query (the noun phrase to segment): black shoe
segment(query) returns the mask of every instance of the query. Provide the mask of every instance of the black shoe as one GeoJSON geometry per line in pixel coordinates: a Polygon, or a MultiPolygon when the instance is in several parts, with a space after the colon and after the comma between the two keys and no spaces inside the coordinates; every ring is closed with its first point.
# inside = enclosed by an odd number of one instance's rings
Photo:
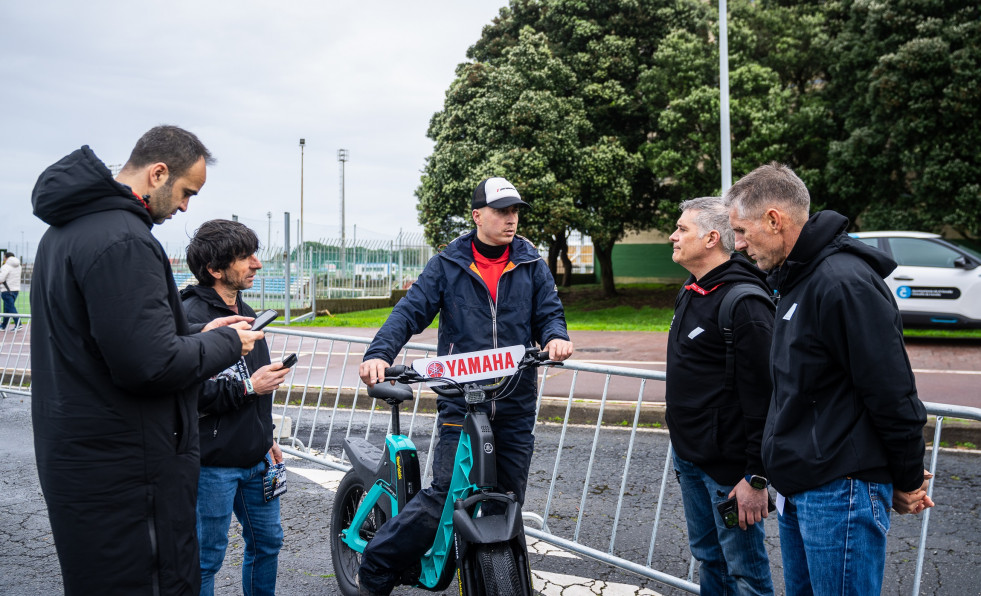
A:
{"type": "Polygon", "coordinates": [[[359,596],[386,596],[379,593],[373,592],[367,588],[361,585],[360,572],[355,578],[359,596]]]}

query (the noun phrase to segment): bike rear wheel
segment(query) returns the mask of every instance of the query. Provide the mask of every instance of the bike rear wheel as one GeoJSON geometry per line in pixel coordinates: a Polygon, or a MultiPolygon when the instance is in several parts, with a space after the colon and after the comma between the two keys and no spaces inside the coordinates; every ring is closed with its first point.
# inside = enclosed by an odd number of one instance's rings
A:
{"type": "Polygon", "coordinates": [[[494,543],[496,544],[475,545],[473,554],[476,565],[478,589],[483,588],[482,594],[489,596],[524,596],[520,573],[514,555],[508,543],[494,543]]]}
{"type": "MultiPolygon", "coordinates": [[[[351,549],[342,539],[341,532],[349,527],[366,494],[366,489],[363,482],[352,470],[344,476],[337,489],[331,514],[330,537],[333,566],[339,589],[346,596],[358,596],[357,576],[362,557],[361,553],[351,549]]],[[[370,541],[384,521],[384,514],[376,507],[359,529],[360,538],[370,541]]]]}

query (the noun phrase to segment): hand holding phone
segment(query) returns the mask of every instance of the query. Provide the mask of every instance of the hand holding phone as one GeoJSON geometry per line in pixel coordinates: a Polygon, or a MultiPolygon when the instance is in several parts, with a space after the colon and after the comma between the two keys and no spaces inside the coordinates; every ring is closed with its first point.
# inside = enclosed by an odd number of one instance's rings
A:
{"type": "Polygon", "coordinates": [[[297,361],[297,355],[294,353],[286,357],[282,362],[283,368],[289,368],[293,366],[297,361]]]}
{"type": "Polygon", "coordinates": [[[259,331],[279,316],[276,310],[265,310],[254,319],[251,329],[253,331],[259,331]]]}
{"type": "Polygon", "coordinates": [[[724,524],[727,529],[733,528],[739,526],[739,519],[738,506],[736,497],[732,497],[716,506],[722,518],[724,524]]]}

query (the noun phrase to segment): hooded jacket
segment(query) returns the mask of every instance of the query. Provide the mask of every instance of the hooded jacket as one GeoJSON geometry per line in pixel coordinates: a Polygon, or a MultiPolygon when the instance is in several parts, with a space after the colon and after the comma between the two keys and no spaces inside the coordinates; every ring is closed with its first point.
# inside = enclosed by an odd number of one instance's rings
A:
{"type": "MultiPolygon", "coordinates": [[[[255,343],[252,351],[213,378],[203,383],[198,408],[200,415],[199,421],[201,460],[201,466],[249,468],[261,461],[273,444],[272,405],[271,395],[245,396],[243,380],[260,368],[270,363],[269,349],[264,340],[255,343]]],[[[237,301],[238,313],[232,311],[213,287],[191,285],[180,292],[188,319],[193,324],[206,323],[216,318],[239,314],[255,318],[255,312],[238,293],[237,301]]]]}
{"type": "MultiPolygon", "coordinates": [[[[472,244],[476,229],[459,237],[429,261],[422,274],[396,306],[369,346],[363,360],[377,358],[392,363],[411,336],[423,330],[440,314],[437,352],[440,356],[503,347],[520,344],[526,347],[544,346],[554,338],[569,340],[563,310],[551,273],[535,248],[527,239],[516,235],[510,246],[509,261],[499,279],[496,304],[474,264],[472,244]]],[[[493,418],[504,419],[534,414],[536,403],[536,369],[519,371],[519,380],[508,398],[483,405],[493,418]]],[[[465,409],[462,398],[450,400],[440,397],[440,411],[447,409],[461,419],[465,409]]]]}
{"type": "Polygon", "coordinates": [[[197,411],[198,384],[240,358],[241,344],[235,331],[227,328],[191,335],[166,253],[151,234],[152,218],[130,188],[115,181],[104,165],[86,145],[43,171],[31,195],[35,215],[50,225],[38,245],[31,291],[32,416],[38,471],[60,560],[66,593],[197,594],[200,582],[195,523],[195,504],[199,466],[197,411]]]}
{"type": "Polygon", "coordinates": [[[733,318],[735,364],[732,391],[725,391],[725,344],[719,328],[719,309],[724,296],[740,283],[753,284],[768,292],[763,273],[743,255],[736,253],[730,259],[704,275],[700,280],[690,277],[678,295],[668,339],[666,377],[666,419],[671,435],[672,445],[681,458],[697,465],[719,484],[733,486],[746,475],[763,473],[760,449],[771,391],[769,376],[769,357],[773,322],[773,304],[763,299],[750,296],[737,303],[733,318]]]}
{"type": "Polygon", "coordinates": [[[925,408],[919,399],[903,340],[901,320],[895,301],[883,280],[897,265],[884,253],[846,235],[848,219],[834,211],[822,211],[810,217],[784,264],[769,273],[768,282],[778,296],[771,362],[773,397],[763,437],[763,457],[767,475],[777,490],[786,495],[806,491],[846,475],[875,483],[892,483],[897,490],[910,491],[922,486],[923,474],[925,408]]]}
{"type": "Polygon", "coordinates": [[[21,264],[18,258],[14,256],[9,256],[0,268],[0,292],[19,292],[21,284],[21,264]]]}

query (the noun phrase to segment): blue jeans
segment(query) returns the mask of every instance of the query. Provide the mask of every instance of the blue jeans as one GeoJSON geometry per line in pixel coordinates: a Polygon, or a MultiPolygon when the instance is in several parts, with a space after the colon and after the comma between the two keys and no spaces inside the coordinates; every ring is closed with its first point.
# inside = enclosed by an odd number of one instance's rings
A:
{"type": "Polygon", "coordinates": [[[214,592],[214,576],[222,566],[228,541],[227,537],[233,511],[242,526],[245,548],[242,569],[242,586],[245,595],[274,595],[279,553],[283,540],[283,533],[280,521],[280,503],[278,497],[266,503],[263,496],[263,477],[267,468],[267,458],[250,468],[201,467],[198,489],[197,516],[197,532],[200,545],[201,594],[211,596],[214,592]]]}
{"type": "Polygon", "coordinates": [[[764,542],[765,534],[763,521],[748,527],[745,531],[738,528],[726,528],[716,506],[726,500],[733,487],[719,484],[697,466],[681,458],[674,453],[674,465],[681,489],[692,555],[699,561],[699,581],[702,594],[718,595],[739,594],[773,594],[773,589],[768,557],[764,542]]]}
{"type": "MultiPolygon", "coordinates": [[[[14,292],[4,291],[0,293],[0,300],[2,300],[3,312],[9,314],[18,312],[15,305],[16,299],[19,293],[20,292],[14,292]]],[[[5,329],[9,319],[13,319],[14,326],[18,325],[19,321],[19,317],[3,317],[2,322],[0,322],[0,329],[5,329]]]]}
{"type": "Polygon", "coordinates": [[[780,538],[787,595],[857,595],[880,594],[882,586],[886,549],[886,536],[890,526],[890,509],[892,497],[892,485],[871,483],[855,479],[841,478],[816,488],[787,497],[783,515],[779,516],[780,538]]]}

